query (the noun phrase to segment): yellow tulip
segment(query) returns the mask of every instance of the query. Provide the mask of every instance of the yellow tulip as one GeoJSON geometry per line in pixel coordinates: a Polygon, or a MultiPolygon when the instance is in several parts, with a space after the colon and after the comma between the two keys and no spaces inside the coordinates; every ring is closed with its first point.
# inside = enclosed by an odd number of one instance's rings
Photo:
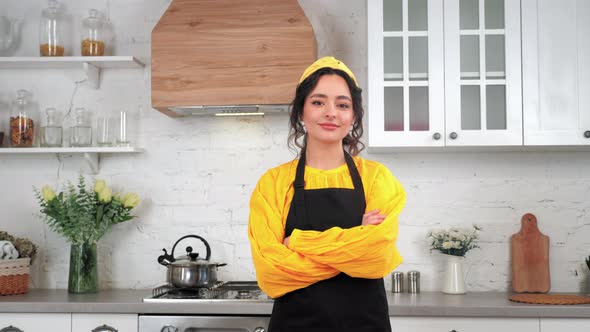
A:
{"type": "Polygon", "coordinates": [[[140,200],[139,196],[137,194],[133,193],[128,193],[123,199],[123,205],[128,208],[133,208],[139,204],[140,200]]]}
{"type": "Polygon", "coordinates": [[[107,203],[111,202],[112,198],[112,190],[110,187],[106,186],[98,193],[99,202],[107,203]]]}
{"type": "Polygon", "coordinates": [[[106,186],[106,182],[103,180],[96,180],[94,188],[94,190],[96,193],[100,193],[106,186]]]}
{"type": "Polygon", "coordinates": [[[52,200],[56,197],[55,193],[51,187],[47,185],[44,185],[41,192],[43,199],[47,202],[48,202],[52,200]]]}

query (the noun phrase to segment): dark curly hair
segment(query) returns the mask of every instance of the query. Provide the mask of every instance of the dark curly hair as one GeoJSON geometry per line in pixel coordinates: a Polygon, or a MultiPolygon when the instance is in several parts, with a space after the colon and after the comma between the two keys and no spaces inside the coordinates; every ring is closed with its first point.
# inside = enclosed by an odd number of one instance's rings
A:
{"type": "Polygon", "coordinates": [[[362,122],[364,111],[362,104],[362,89],[358,87],[353,79],[342,70],[325,67],[316,71],[309,76],[297,86],[295,97],[291,104],[290,113],[290,127],[288,139],[288,145],[291,150],[299,154],[305,148],[307,143],[304,129],[301,120],[303,115],[304,103],[307,97],[316,86],[321,76],[326,75],[337,75],[342,77],[348,85],[352,100],[354,116],[352,130],[343,138],[342,143],[345,150],[353,156],[357,155],[366,147],[360,140],[363,134],[363,127],[362,122]]]}

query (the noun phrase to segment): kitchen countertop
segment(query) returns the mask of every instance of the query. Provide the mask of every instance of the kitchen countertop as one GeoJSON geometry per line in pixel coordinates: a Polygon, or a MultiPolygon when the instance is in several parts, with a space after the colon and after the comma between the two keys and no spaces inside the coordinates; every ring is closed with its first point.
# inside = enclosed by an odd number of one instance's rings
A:
{"type": "MultiPolygon", "coordinates": [[[[204,314],[257,315],[270,315],[272,308],[272,300],[203,300],[191,303],[144,303],[143,298],[152,294],[150,289],[136,290],[123,289],[103,290],[96,294],[72,295],[61,289],[33,289],[27,294],[8,296],[0,296],[0,313],[14,313],[18,312],[39,313],[124,313],[147,314],[204,314]]],[[[390,316],[415,316],[512,317],[569,317],[590,318],[590,304],[580,305],[538,305],[515,303],[508,300],[509,293],[499,292],[471,292],[465,295],[446,295],[439,292],[423,292],[419,294],[402,293],[398,294],[388,293],[390,316]]]]}

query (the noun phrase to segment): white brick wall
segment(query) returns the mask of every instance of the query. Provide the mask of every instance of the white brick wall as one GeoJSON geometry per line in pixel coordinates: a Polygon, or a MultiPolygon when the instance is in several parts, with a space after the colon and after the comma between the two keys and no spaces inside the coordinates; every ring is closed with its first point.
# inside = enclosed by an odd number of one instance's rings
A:
{"type": "MultiPolygon", "coordinates": [[[[86,107],[97,113],[116,111],[120,108],[142,109],[136,124],[138,144],[147,150],[142,155],[102,156],[99,176],[121,188],[139,193],[144,200],[137,211],[138,219],[116,227],[102,239],[99,246],[101,288],[151,287],[163,283],[165,270],[155,262],[163,247],[170,249],[176,239],[190,233],[201,235],[211,243],[214,261],[229,263],[220,269],[219,278],[226,280],[251,280],[255,277],[247,237],[248,199],[257,179],[266,169],[288,160],[292,157],[286,146],[287,116],[258,118],[205,118],[171,119],[151,109],[149,71],[141,70],[104,71],[100,90],[79,87],[73,99],[73,105],[86,107]]],[[[419,269],[422,274],[422,290],[439,290],[444,262],[437,254],[430,254],[425,241],[425,234],[433,228],[476,223],[483,226],[481,249],[469,252],[467,260],[469,290],[506,290],[509,284],[509,236],[518,230],[520,217],[528,211],[538,215],[540,229],[551,238],[551,270],[553,291],[578,291],[586,273],[582,258],[590,254],[590,155],[586,153],[491,153],[410,153],[364,154],[386,164],[404,185],[408,193],[407,205],[401,216],[399,247],[405,260],[398,270],[419,269]]],[[[31,186],[55,185],[76,179],[78,171],[86,167],[80,156],[57,158],[53,155],[0,155],[0,228],[30,238],[40,245],[41,252],[33,267],[33,288],[66,288],[69,250],[65,240],[49,230],[36,215],[38,209],[31,186]]],[[[317,36],[319,55],[331,54],[344,60],[357,75],[361,86],[366,87],[366,1],[300,0],[317,36]]],[[[76,27],[91,7],[106,11],[116,33],[115,54],[140,56],[148,63],[150,32],[170,0],[73,1],[67,0],[76,27]]],[[[67,107],[74,90],[74,73],[55,70],[1,70],[0,75],[0,126],[5,129],[8,117],[7,106],[18,88],[31,89],[40,107],[55,106],[62,110],[67,107]]],[[[37,21],[45,0],[0,1],[0,13],[24,18],[23,37],[17,55],[37,55],[37,21]]]]}

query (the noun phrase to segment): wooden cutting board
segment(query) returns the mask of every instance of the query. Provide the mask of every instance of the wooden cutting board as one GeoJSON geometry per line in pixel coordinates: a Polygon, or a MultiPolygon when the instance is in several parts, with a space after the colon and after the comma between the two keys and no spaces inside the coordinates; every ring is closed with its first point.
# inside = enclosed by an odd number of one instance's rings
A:
{"type": "Polygon", "coordinates": [[[526,213],[521,220],[521,228],[519,232],[512,235],[511,240],[512,272],[512,288],[514,292],[521,293],[547,293],[550,289],[549,252],[549,237],[541,233],[537,226],[537,219],[532,213],[526,213]]]}

